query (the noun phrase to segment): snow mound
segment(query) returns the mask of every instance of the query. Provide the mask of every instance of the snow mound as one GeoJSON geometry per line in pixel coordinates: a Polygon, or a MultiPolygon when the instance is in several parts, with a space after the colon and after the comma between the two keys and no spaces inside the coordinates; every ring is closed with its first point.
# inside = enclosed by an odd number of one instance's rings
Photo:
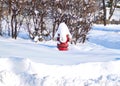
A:
{"type": "Polygon", "coordinates": [[[19,58],[15,57],[11,57],[13,58],[0,58],[0,86],[119,86],[120,84],[120,67],[117,65],[120,65],[120,61],[102,62],[87,63],[75,65],[68,66],[56,65],[49,65],[38,63],[33,62],[28,59],[19,58]]]}

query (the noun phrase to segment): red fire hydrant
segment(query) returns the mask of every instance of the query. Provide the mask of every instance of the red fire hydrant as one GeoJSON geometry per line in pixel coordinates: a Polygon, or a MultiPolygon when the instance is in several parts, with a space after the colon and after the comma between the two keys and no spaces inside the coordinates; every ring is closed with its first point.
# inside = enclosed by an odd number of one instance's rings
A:
{"type": "Polygon", "coordinates": [[[55,36],[53,37],[57,40],[58,44],[57,42],[57,47],[60,51],[64,51],[68,50],[68,42],[71,40],[72,36],[70,33],[68,28],[66,24],[63,22],[64,23],[60,23],[60,24],[57,31],[56,32],[55,36]]]}
{"type": "Polygon", "coordinates": [[[69,40],[70,40],[68,35],[66,35],[66,42],[61,42],[60,39],[60,34],[58,34],[57,41],[58,41],[57,46],[57,48],[61,51],[67,51],[68,49],[68,44],[69,40]]]}

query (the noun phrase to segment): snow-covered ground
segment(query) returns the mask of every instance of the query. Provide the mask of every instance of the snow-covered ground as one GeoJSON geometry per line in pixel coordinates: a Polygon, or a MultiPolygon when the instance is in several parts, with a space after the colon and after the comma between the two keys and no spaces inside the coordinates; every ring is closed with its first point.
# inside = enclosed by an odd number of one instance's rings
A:
{"type": "MultiPolygon", "coordinates": [[[[67,51],[59,51],[56,47],[56,41],[52,41],[36,43],[28,39],[25,39],[19,38],[16,40],[14,40],[10,38],[6,38],[0,37],[0,86],[120,86],[120,66],[119,68],[120,62],[120,25],[109,25],[104,27],[103,25],[94,25],[88,36],[88,41],[84,44],[76,44],[78,45],[69,44],[69,50],[67,51]]],[[[22,36],[20,36],[24,38],[26,37],[22,36]]]]}

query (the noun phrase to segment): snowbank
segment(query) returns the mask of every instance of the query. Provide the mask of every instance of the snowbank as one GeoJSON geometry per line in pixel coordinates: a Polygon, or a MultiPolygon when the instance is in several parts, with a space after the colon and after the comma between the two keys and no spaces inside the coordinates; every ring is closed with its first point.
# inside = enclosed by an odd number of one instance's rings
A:
{"type": "Polygon", "coordinates": [[[87,63],[75,65],[61,66],[63,65],[49,65],[38,63],[33,62],[28,59],[18,58],[14,58],[0,58],[0,86],[119,86],[120,84],[120,67],[117,65],[120,65],[120,61],[103,62],[87,63]]]}

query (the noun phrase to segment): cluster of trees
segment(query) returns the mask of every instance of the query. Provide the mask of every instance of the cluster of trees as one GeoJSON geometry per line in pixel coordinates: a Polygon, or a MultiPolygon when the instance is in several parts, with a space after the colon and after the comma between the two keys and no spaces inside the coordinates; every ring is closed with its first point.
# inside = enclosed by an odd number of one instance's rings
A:
{"type": "Polygon", "coordinates": [[[44,40],[43,37],[47,37],[52,36],[49,38],[53,38],[57,29],[58,25],[62,22],[65,22],[69,28],[70,31],[72,35],[74,43],[80,42],[84,43],[87,38],[87,35],[90,29],[93,22],[96,21],[95,18],[95,14],[98,9],[98,5],[99,6],[96,2],[96,0],[0,0],[0,35],[3,35],[3,29],[7,29],[7,35],[11,36],[12,38],[16,39],[19,33],[19,31],[21,28],[21,26],[25,26],[25,28],[29,34],[30,38],[33,39],[34,39],[35,36],[39,36],[39,41],[44,40]],[[2,26],[2,22],[3,20],[6,21],[6,26],[8,27],[4,28],[2,26]],[[48,20],[52,21],[51,25],[48,26],[48,20]],[[49,28],[50,27],[52,28],[49,28]]]}
{"type": "Polygon", "coordinates": [[[106,7],[105,2],[106,4],[105,0],[102,0],[103,4],[103,8],[104,12],[103,10],[104,16],[104,20],[103,18],[104,24],[105,25],[106,25],[108,20],[109,22],[115,10],[115,8],[119,8],[120,7],[116,5],[119,3],[120,3],[120,0],[108,0],[107,4],[108,2],[107,6],[108,5],[107,7],[111,8],[109,10],[109,15],[107,19],[106,16],[107,18],[106,13],[107,9],[106,11],[106,7]]]}
{"type": "MultiPolygon", "coordinates": [[[[99,0],[97,1],[99,5],[98,8],[99,6],[98,12],[99,10],[98,17],[97,15],[98,21],[96,22],[101,23],[105,25],[113,22],[112,20],[111,22],[111,19],[116,8],[120,9],[119,3],[120,5],[120,0],[99,0]]],[[[118,20],[118,22],[119,22],[119,21],[118,20]]]]}

